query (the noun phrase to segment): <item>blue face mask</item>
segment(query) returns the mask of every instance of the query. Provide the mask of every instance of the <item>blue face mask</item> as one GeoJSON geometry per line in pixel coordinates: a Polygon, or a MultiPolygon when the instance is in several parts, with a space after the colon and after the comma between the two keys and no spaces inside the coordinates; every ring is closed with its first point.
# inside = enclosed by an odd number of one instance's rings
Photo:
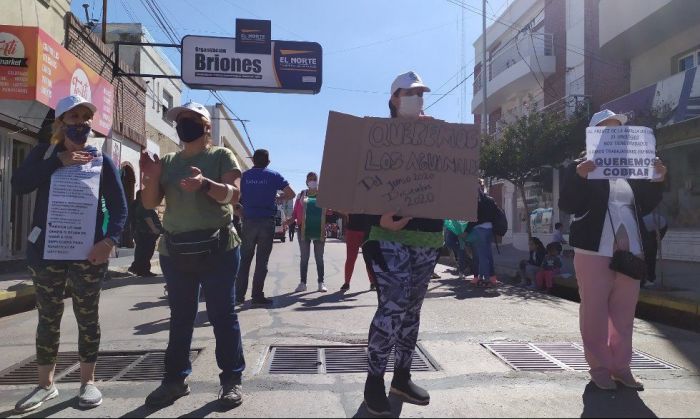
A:
{"type": "Polygon", "coordinates": [[[65,129],[65,136],[69,139],[74,143],[78,145],[82,145],[86,143],[88,138],[91,131],[91,126],[86,123],[81,123],[83,124],[67,125],[65,129]]]}

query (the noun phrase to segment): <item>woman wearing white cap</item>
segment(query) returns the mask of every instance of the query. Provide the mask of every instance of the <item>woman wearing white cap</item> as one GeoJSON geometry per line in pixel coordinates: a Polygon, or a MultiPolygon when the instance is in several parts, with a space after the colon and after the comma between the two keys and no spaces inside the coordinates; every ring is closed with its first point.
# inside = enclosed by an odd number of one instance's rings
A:
{"type": "MultiPolygon", "coordinates": [[[[67,283],[69,281],[74,311],[79,328],[79,349],[81,384],[78,403],[83,408],[96,407],[102,403],[102,396],[94,383],[94,372],[100,343],[99,304],[101,285],[108,268],[108,258],[124,227],[127,216],[127,205],[119,173],[111,159],[85,143],[91,132],[91,122],[96,110],[93,104],[79,96],[69,96],[59,101],[56,108],[51,144],[41,144],[34,148],[27,158],[14,174],[12,181],[13,188],[16,193],[26,194],[37,191],[32,228],[27,249],[27,259],[35,288],[39,320],[36,337],[36,347],[39,376],[39,386],[26,397],[18,402],[15,409],[21,413],[37,409],[44,402],[58,396],[58,391],[54,385],[54,374],[59,345],[60,325],[64,307],[63,301],[67,283]],[[93,247],[83,260],[61,260],[49,253],[44,252],[52,177],[56,173],[72,173],[61,169],[76,165],[91,165],[95,169],[100,165],[99,194],[95,197],[97,206],[93,247]],[[103,205],[109,213],[107,228],[103,230],[105,215],[103,205]]],[[[83,181],[76,176],[73,181],[78,184],[83,181]]]]}
{"type": "Polygon", "coordinates": [[[161,385],[146,398],[146,405],[154,407],[163,407],[190,393],[186,379],[191,372],[190,349],[195,319],[198,311],[200,287],[204,289],[208,317],[213,327],[216,340],[216,359],[221,372],[219,376],[222,389],[218,400],[223,407],[235,407],[242,403],[241,376],[245,367],[239,322],[235,310],[234,284],[240,258],[239,246],[240,240],[236,231],[230,228],[234,204],[238,203],[240,195],[238,184],[241,174],[234,154],[226,148],[210,146],[211,119],[209,113],[203,105],[191,102],[168,111],[167,118],[176,122],[177,133],[184,146],[182,151],[164,156],[162,160],[142,154],[143,189],[142,194],[143,206],[148,209],[157,207],[165,197],[167,205],[163,220],[164,235],[159,247],[161,267],[166,281],[171,312],[169,341],[165,359],[165,374],[161,385]]]}
{"type": "MultiPolygon", "coordinates": [[[[574,263],[581,300],[580,307],[580,326],[586,358],[593,383],[603,390],[613,390],[617,388],[615,381],[633,389],[642,389],[643,385],[633,375],[630,369],[634,315],[640,288],[640,281],[610,269],[613,254],[619,251],[627,251],[640,256],[643,252],[640,240],[639,226],[643,216],[651,212],[662,199],[662,185],[667,169],[659,159],[654,162],[657,176],[654,180],[629,180],[625,179],[597,180],[588,179],[588,175],[596,168],[593,161],[582,159],[574,162],[567,167],[559,202],[559,209],[574,215],[570,230],[570,242],[575,250],[574,263]]],[[[627,123],[627,116],[605,110],[594,114],[589,126],[618,126],[627,123]]]]}
{"type": "MultiPolygon", "coordinates": [[[[371,414],[383,416],[390,415],[391,411],[384,384],[384,375],[390,353],[395,349],[395,367],[390,392],[406,402],[419,405],[427,405],[431,401],[428,392],[413,383],[410,374],[411,362],[417,341],[420,323],[420,311],[444,240],[443,231],[443,220],[403,217],[397,217],[395,212],[369,218],[369,236],[363,250],[371,261],[376,280],[378,295],[378,308],[370,327],[368,342],[368,375],[364,392],[365,405],[371,414]]],[[[419,118],[423,116],[423,94],[430,91],[417,74],[411,71],[398,76],[392,84],[389,106],[392,117],[419,118]]]]}

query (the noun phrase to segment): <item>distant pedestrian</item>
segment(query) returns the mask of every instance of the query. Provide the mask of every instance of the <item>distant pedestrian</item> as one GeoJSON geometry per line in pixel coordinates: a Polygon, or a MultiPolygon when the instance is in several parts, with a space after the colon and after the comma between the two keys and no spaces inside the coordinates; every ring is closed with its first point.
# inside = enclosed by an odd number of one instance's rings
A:
{"type": "Polygon", "coordinates": [[[668,223],[666,218],[656,212],[653,212],[644,216],[641,224],[642,228],[642,238],[643,242],[644,258],[647,265],[647,276],[641,286],[656,286],[656,268],[657,256],[660,242],[666,235],[668,228],[668,223]]]}
{"type": "Polygon", "coordinates": [[[555,242],[561,244],[568,244],[563,235],[563,225],[561,222],[557,222],[555,225],[554,233],[553,231],[551,242],[555,242]]]}
{"type": "Polygon", "coordinates": [[[317,205],[318,185],[318,175],[314,172],[309,172],[306,178],[306,184],[308,188],[300,193],[296,200],[292,217],[289,222],[295,222],[299,227],[300,267],[300,283],[294,292],[303,292],[307,290],[307,277],[312,243],[314,250],[314,256],[317,269],[319,292],[327,292],[324,277],[325,273],[324,256],[326,233],[325,229],[326,219],[326,210],[317,205]]]}
{"type": "Polygon", "coordinates": [[[562,263],[560,256],[559,243],[548,243],[546,250],[548,254],[545,256],[540,269],[536,276],[536,287],[541,290],[543,289],[550,293],[552,291],[554,283],[554,278],[561,273],[562,263]]]}
{"type": "MultiPolygon", "coordinates": [[[[566,169],[558,206],[562,211],[572,214],[570,241],[575,253],[574,264],[580,297],[580,326],[585,355],[594,385],[605,390],[616,390],[615,380],[630,388],[642,389],[644,385],[632,375],[630,367],[633,352],[632,341],[634,318],[640,287],[640,281],[610,268],[615,253],[628,260],[631,255],[643,255],[642,246],[639,239],[639,226],[643,217],[651,212],[662,200],[663,182],[667,169],[658,158],[653,166],[658,177],[654,181],[621,179],[601,180],[588,179],[589,174],[597,167],[593,161],[580,159],[571,163],[566,169]]],[[[604,110],[595,114],[591,120],[590,126],[620,126],[628,120],[626,116],[604,110]]]]}
{"type": "MultiPolygon", "coordinates": [[[[368,235],[370,224],[370,220],[369,216],[361,214],[349,214],[345,233],[346,243],[345,281],[340,290],[345,291],[349,290],[352,276],[359,251],[362,245],[366,240],[368,235]]],[[[376,282],[374,273],[371,264],[371,260],[363,253],[364,262],[366,268],[371,291],[376,289],[376,282]]]]}
{"type": "MultiPolygon", "coordinates": [[[[23,163],[14,172],[12,179],[13,191],[18,194],[36,193],[32,227],[27,248],[27,261],[36,293],[36,305],[38,313],[38,324],[36,334],[36,362],[38,366],[39,386],[15,405],[15,412],[24,413],[37,409],[45,402],[58,396],[58,391],[53,382],[59,347],[65,292],[69,289],[78,326],[78,348],[80,364],[80,385],[78,405],[83,408],[91,408],[102,404],[102,395],[95,385],[95,369],[100,343],[99,303],[102,283],[107,272],[109,255],[118,242],[127,218],[127,204],[118,169],[109,157],[86,143],[91,133],[91,123],[97,107],[81,96],[70,96],[60,100],[56,107],[51,144],[40,144],[33,149],[23,163]],[[94,245],[86,256],[79,260],[60,260],[44,254],[47,231],[47,219],[50,209],[49,199],[54,175],[71,172],[62,169],[77,165],[100,165],[99,191],[92,202],[97,206],[97,213],[86,222],[86,228],[95,223],[94,245]],[[103,205],[110,214],[104,231],[105,216],[103,205]]],[[[67,181],[79,185],[83,180],[78,175],[67,181]]]]}
{"type": "Polygon", "coordinates": [[[254,154],[253,159],[254,167],[243,173],[241,181],[241,196],[243,207],[243,231],[242,258],[236,286],[237,303],[243,304],[248,287],[249,277],[252,260],[256,255],[256,265],[253,277],[252,292],[252,303],[260,305],[271,305],[273,301],[265,297],[264,288],[269,258],[272,250],[275,233],[276,223],[275,218],[278,211],[277,205],[294,197],[294,192],[287,181],[278,173],[267,168],[270,164],[269,151],[262,149],[257,149],[254,154]],[[278,190],[284,191],[281,196],[276,195],[278,190]]]}
{"type": "Polygon", "coordinates": [[[483,285],[494,286],[499,286],[501,283],[495,274],[493,251],[492,247],[494,240],[493,223],[497,220],[499,210],[493,198],[486,194],[483,180],[480,180],[478,196],[477,222],[468,224],[475,234],[473,246],[475,250],[474,253],[478,259],[478,272],[473,276],[472,285],[479,286],[483,285]]]}
{"type": "Polygon", "coordinates": [[[288,224],[288,233],[290,241],[291,242],[293,242],[297,227],[297,225],[295,221],[290,221],[288,224]]]}
{"type": "Polygon", "coordinates": [[[184,146],[183,150],[153,159],[144,152],[141,158],[143,181],[142,197],[144,208],[151,209],[157,207],[165,197],[166,207],[163,222],[165,233],[159,245],[160,263],[167,286],[170,311],[169,338],[165,358],[164,376],[160,386],[148,395],[145,402],[148,407],[159,408],[172,404],[179,398],[190,394],[190,388],[186,380],[193,370],[190,357],[191,343],[201,290],[205,292],[207,316],[212,325],[216,342],[216,361],[221,372],[219,376],[221,388],[217,402],[226,409],[242,404],[242,374],[245,368],[240,327],[235,309],[235,275],[240,261],[240,238],[231,226],[234,205],[239,201],[240,192],[237,186],[241,175],[235,156],[228,148],[211,146],[211,118],[207,109],[201,104],[191,102],[167,111],[167,118],[175,122],[178,135],[184,146]]]}
{"type": "MultiPolygon", "coordinates": [[[[411,368],[420,325],[420,313],[425,296],[444,241],[442,219],[400,217],[394,212],[373,217],[367,243],[363,246],[363,250],[371,259],[378,290],[378,307],[370,326],[368,341],[368,373],[364,393],[364,400],[370,415],[385,416],[392,414],[383,379],[392,350],[395,354],[394,372],[390,392],[405,402],[420,405],[429,405],[430,394],[412,381],[411,368]]],[[[415,72],[411,71],[398,76],[392,84],[389,106],[392,117],[423,118],[423,94],[430,91],[415,72]]]]}
{"type": "Polygon", "coordinates": [[[541,240],[536,237],[530,238],[528,243],[529,249],[529,260],[521,260],[519,265],[520,285],[525,286],[529,285],[534,289],[536,286],[536,274],[539,272],[547,252],[545,247],[541,240]]]}
{"type": "Polygon", "coordinates": [[[150,277],[157,276],[151,270],[151,262],[155,249],[156,243],[163,231],[162,225],[157,213],[154,209],[144,209],[141,197],[141,191],[137,191],[136,198],[131,207],[130,212],[130,219],[135,243],[134,260],[128,270],[138,276],[145,277],[150,277]]]}

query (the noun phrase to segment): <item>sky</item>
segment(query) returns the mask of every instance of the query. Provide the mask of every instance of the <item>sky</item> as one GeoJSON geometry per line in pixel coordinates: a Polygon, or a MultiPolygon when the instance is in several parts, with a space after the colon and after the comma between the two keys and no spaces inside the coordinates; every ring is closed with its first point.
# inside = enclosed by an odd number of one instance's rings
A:
{"type": "MultiPolygon", "coordinates": [[[[433,117],[451,122],[470,123],[474,120],[470,110],[473,78],[469,78],[448,95],[441,97],[472,73],[474,65],[473,43],[481,33],[481,16],[473,11],[481,9],[481,0],[460,0],[473,10],[468,10],[458,5],[459,0],[364,0],[341,1],[319,0],[155,0],[174,27],[177,35],[235,36],[235,18],[272,20],[272,39],[315,42],[320,43],[323,49],[323,87],[317,95],[220,91],[226,102],[241,119],[250,120],[246,124],[254,147],[269,149],[272,162],[270,168],[281,173],[298,193],[305,187],[305,174],[310,171],[320,172],[328,113],[335,111],[361,116],[388,117],[389,86],[397,75],[410,70],[416,71],[433,91],[425,97],[425,107],[441,99],[425,113],[433,117]]],[[[108,23],[140,22],[144,24],[157,42],[170,42],[145,9],[142,0],[108,0],[108,23]]],[[[91,17],[101,20],[101,0],[72,0],[71,9],[83,21],[86,14],[81,4],[90,4],[91,17]]],[[[183,101],[191,100],[208,105],[217,102],[207,91],[185,89],[183,101]]],[[[486,15],[499,16],[510,0],[489,0],[486,15]]],[[[175,49],[166,49],[166,53],[179,69],[180,57],[175,49]]]]}

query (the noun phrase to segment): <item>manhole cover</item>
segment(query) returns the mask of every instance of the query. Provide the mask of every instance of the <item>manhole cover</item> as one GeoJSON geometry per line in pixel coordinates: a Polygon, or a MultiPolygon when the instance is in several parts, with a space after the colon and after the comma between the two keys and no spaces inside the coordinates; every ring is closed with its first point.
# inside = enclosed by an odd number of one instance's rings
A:
{"type": "MultiPolygon", "coordinates": [[[[482,345],[503,361],[514,369],[520,371],[588,371],[589,367],[586,361],[582,345],[575,343],[521,343],[500,342],[496,343],[482,343],[482,345]]],[[[643,352],[634,350],[631,365],[632,370],[671,370],[680,368],[643,352]]]]}
{"type": "MultiPolygon", "coordinates": [[[[99,353],[95,371],[95,377],[97,381],[159,381],[163,378],[165,351],[107,351],[99,353]]],[[[12,385],[37,384],[37,366],[35,357],[31,357],[0,372],[0,385],[12,385]]],[[[69,383],[80,382],[79,356],[77,352],[63,352],[58,354],[55,381],[61,383],[69,383]]],[[[195,349],[190,352],[190,359],[194,361],[202,349],[195,349]]]]}
{"type": "MultiPolygon", "coordinates": [[[[273,374],[325,374],[348,373],[367,373],[367,349],[366,345],[341,345],[336,346],[271,346],[266,364],[268,373],[273,374]]],[[[412,358],[412,372],[436,371],[438,369],[421,347],[417,346],[412,358]]],[[[394,354],[392,350],[387,367],[387,371],[393,371],[394,365],[394,354]]]]}

